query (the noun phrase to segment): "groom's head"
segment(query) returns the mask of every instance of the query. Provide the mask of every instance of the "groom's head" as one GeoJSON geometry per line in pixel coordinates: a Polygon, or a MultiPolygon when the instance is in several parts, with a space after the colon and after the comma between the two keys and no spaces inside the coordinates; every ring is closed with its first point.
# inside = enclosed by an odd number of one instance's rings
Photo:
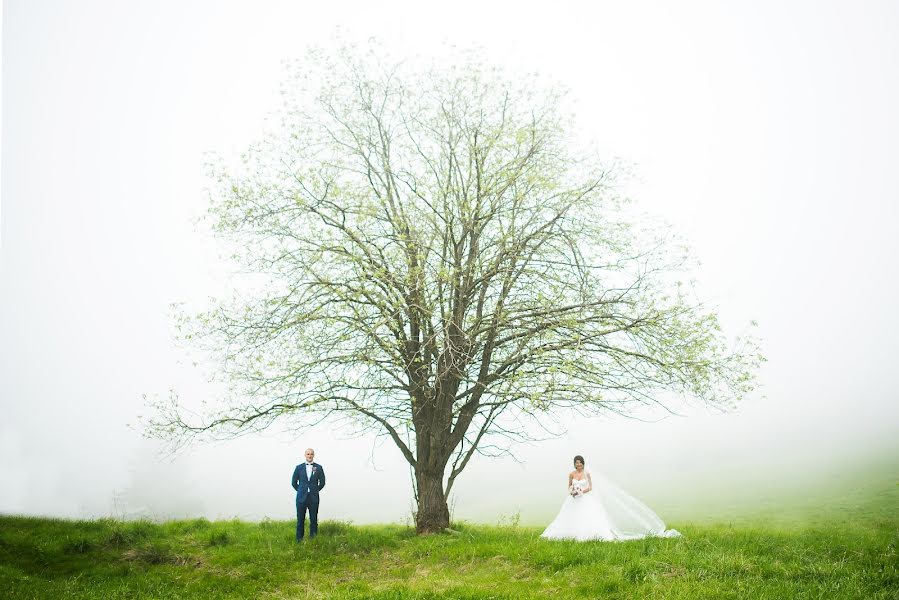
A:
{"type": "Polygon", "coordinates": [[[315,454],[313,449],[309,448],[305,450],[305,454],[306,462],[311,463],[313,462],[314,456],[315,454]]]}

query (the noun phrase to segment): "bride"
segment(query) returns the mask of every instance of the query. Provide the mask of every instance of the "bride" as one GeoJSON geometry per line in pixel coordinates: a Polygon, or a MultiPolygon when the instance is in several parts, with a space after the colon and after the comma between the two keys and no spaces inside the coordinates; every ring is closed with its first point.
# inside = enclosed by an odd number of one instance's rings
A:
{"type": "Polygon", "coordinates": [[[598,487],[594,492],[594,482],[590,473],[586,471],[584,458],[578,454],[574,459],[575,470],[568,475],[568,494],[558,515],[540,536],[546,539],[603,540],[611,541],[639,539],[647,536],[678,537],[680,533],[672,529],[666,530],[663,521],[649,508],[604,478],[598,477],[598,487]]]}

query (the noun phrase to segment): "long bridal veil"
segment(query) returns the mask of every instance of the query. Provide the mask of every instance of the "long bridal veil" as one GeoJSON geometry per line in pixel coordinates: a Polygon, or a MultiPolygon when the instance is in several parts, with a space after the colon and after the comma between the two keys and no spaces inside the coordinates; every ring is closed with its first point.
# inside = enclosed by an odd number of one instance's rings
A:
{"type": "Polygon", "coordinates": [[[604,508],[611,527],[618,539],[636,539],[649,536],[666,537],[677,537],[681,535],[678,531],[671,529],[666,529],[665,524],[655,512],[642,502],[626,492],[603,475],[591,471],[592,486],[604,508]]]}

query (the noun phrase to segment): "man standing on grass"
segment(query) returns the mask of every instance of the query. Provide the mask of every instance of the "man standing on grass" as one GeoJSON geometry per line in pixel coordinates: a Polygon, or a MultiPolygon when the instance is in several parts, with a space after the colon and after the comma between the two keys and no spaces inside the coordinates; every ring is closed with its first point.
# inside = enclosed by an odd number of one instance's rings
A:
{"type": "Polygon", "coordinates": [[[310,519],[309,537],[313,538],[317,535],[318,525],[319,491],[325,487],[325,476],[322,466],[314,462],[314,450],[310,448],[305,451],[306,462],[295,467],[292,478],[292,486],[297,491],[296,500],[297,516],[296,541],[301,542],[304,537],[305,517],[308,508],[310,519]]]}

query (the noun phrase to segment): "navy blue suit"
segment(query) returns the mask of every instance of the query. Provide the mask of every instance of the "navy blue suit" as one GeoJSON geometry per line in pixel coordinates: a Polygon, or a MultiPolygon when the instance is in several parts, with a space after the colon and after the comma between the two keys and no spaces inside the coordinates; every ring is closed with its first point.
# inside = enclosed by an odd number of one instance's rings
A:
{"type": "Polygon", "coordinates": [[[309,535],[314,538],[317,534],[318,526],[319,491],[325,487],[325,476],[323,468],[317,463],[312,462],[312,472],[311,477],[307,476],[306,462],[296,465],[292,478],[292,486],[297,492],[296,497],[297,517],[296,540],[303,540],[304,532],[306,511],[309,510],[310,522],[309,535]]]}

